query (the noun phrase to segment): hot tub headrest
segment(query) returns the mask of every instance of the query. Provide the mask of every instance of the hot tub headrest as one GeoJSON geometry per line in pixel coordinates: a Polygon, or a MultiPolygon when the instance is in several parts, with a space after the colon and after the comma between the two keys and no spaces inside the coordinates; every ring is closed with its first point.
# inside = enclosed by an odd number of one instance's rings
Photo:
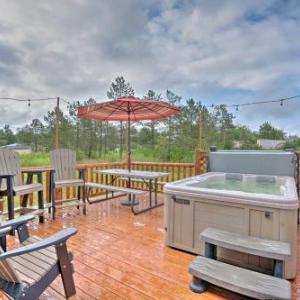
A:
{"type": "Polygon", "coordinates": [[[208,159],[208,172],[215,172],[238,173],[249,174],[272,175],[279,176],[295,176],[296,168],[296,155],[292,152],[277,151],[272,152],[260,151],[219,151],[215,152],[209,152],[208,159]]]}

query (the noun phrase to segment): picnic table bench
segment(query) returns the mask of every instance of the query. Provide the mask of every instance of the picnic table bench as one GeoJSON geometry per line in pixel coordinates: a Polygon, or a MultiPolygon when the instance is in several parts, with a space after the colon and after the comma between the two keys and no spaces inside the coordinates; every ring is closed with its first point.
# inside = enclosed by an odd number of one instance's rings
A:
{"type": "Polygon", "coordinates": [[[121,169],[107,169],[103,170],[96,170],[95,173],[100,174],[105,176],[105,184],[101,186],[97,183],[86,183],[86,186],[92,188],[99,188],[108,191],[112,191],[112,197],[108,197],[108,193],[106,193],[107,198],[93,201],[93,203],[101,201],[105,201],[116,197],[113,192],[120,192],[121,194],[117,195],[118,197],[124,195],[129,195],[129,199],[122,202],[123,205],[130,206],[133,213],[135,214],[139,214],[157,207],[163,205],[163,203],[158,203],[158,199],[157,195],[158,191],[157,187],[158,185],[158,179],[162,177],[167,177],[169,173],[158,172],[133,170],[121,169]],[[135,198],[136,195],[144,194],[146,191],[131,188],[131,180],[141,180],[146,183],[149,189],[149,207],[144,209],[136,210],[132,207],[139,204],[139,203],[135,198]],[[118,179],[123,179],[127,179],[127,187],[117,187],[112,184],[118,179]],[[154,191],[154,205],[152,202],[152,194],[154,191]],[[111,176],[111,180],[109,183],[109,176],[111,176]]]}
{"type": "MultiPolygon", "coordinates": [[[[93,182],[86,182],[85,186],[88,189],[87,194],[87,201],[91,204],[105,201],[119,197],[127,195],[131,195],[133,198],[133,204],[135,201],[135,196],[137,195],[141,195],[146,193],[146,191],[142,190],[135,189],[123,187],[113,186],[114,185],[101,184],[93,182]],[[102,199],[90,200],[89,197],[89,189],[92,188],[96,188],[101,189],[106,191],[106,197],[102,199]],[[112,196],[108,198],[108,192],[112,192],[112,196]],[[119,194],[114,194],[116,192],[119,194]]],[[[131,205],[131,209],[134,214],[134,212],[133,205],[132,207],[131,205]]]]}

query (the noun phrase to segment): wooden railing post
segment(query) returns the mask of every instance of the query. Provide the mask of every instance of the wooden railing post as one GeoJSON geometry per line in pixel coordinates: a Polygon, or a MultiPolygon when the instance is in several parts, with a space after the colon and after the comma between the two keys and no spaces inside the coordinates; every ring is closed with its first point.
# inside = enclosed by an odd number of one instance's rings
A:
{"type": "Polygon", "coordinates": [[[195,175],[197,175],[202,174],[207,172],[207,154],[204,150],[200,149],[197,149],[195,155],[195,175]]]}

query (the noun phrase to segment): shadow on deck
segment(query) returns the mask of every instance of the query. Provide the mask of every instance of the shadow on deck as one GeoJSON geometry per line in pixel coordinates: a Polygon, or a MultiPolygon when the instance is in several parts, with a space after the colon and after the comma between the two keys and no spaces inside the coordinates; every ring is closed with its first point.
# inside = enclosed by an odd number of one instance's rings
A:
{"type": "MultiPolygon", "coordinates": [[[[199,295],[191,292],[188,287],[191,277],[188,272],[188,267],[194,256],[190,254],[164,246],[163,211],[163,207],[158,208],[137,216],[133,216],[128,207],[120,206],[120,200],[113,200],[88,206],[87,217],[81,213],[75,208],[70,208],[58,211],[56,221],[46,220],[45,224],[39,225],[35,223],[30,226],[31,233],[43,237],[50,235],[65,227],[76,227],[80,232],[68,242],[68,246],[74,253],[75,280],[77,291],[77,295],[71,299],[199,299],[245,299],[245,298],[218,288],[210,288],[208,292],[199,295]]],[[[41,299],[65,299],[61,280],[59,277],[42,296],[41,299]]],[[[293,299],[300,299],[300,277],[299,274],[293,283],[293,299]]],[[[145,201],[141,201],[141,205],[145,205],[145,201]]],[[[300,234],[298,234],[298,244],[300,239],[300,234]]],[[[11,238],[10,245],[14,242],[11,238]]]]}

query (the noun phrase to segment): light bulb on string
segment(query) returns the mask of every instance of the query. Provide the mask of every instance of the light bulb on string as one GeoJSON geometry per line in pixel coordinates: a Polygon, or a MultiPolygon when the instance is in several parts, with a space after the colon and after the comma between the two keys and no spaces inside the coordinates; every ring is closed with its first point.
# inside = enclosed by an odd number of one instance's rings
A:
{"type": "Polygon", "coordinates": [[[236,112],[240,111],[239,110],[239,106],[237,104],[236,106],[236,112]]]}
{"type": "Polygon", "coordinates": [[[280,100],[280,106],[283,106],[283,100],[280,100]]]}
{"type": "Polygon", "coordinates": [[[28,107],[30,111],[31,105],[31,101],[32,100],[28,99],[28,107]]]}

